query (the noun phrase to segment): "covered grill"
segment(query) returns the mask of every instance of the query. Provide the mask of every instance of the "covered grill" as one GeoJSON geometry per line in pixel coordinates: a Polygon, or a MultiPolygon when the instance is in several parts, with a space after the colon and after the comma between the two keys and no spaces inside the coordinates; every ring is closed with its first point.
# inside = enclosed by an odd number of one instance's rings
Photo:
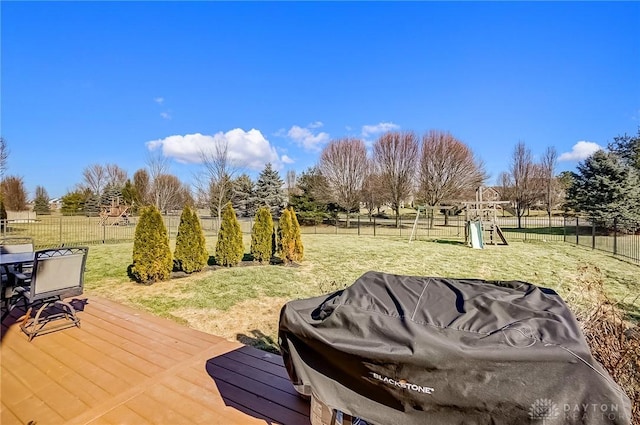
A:
{"type": "Polygon", "coordinates": [[[561,298],[554,291],[519,281],[491,281],[393,275],[368,271],[347,289],[325,296],[289,302],[282,308],[279,327],[279,341],[287,371],[298,392],[319,399],[329,407],[363,419],[372,424],[547,424],[630,424],[630,400],[593,357],[577,322],[561,298]]]}

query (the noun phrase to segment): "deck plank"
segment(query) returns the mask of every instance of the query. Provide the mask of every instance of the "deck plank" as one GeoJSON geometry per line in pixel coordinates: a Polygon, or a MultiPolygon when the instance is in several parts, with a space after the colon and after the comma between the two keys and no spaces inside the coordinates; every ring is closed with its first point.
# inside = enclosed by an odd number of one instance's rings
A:
{"type": "Polygon", "coordinates": [[[36,337],[30,343],[15,322],[21,312],[14,311],[2,324],[2,343],[0,349],[0,420],[3,425],[27,423],[33,421],[39,424],[117,425],[124,424],[146,425],[153,424],[204,424],[239,425],[258,424],[309,425],[309,404],[299,398],[289,381],[281,357],[198,331],[126,306],[94,296],[83,296],[78,302],[81,327],[67,329],[36,337]]]}

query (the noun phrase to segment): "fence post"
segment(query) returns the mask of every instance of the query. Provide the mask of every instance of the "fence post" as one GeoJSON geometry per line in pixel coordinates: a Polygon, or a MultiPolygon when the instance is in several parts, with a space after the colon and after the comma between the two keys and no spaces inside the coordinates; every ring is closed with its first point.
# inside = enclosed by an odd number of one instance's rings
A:
{"type": "Polygon", "coordinates": [[[373,235],[375,238],[376,234],[376,218],[374,215],[373,220],[373,235]]]}
{"type": "Polygon", "coordinates": [[[563,240],[566,244],[567,240],[567,237],[566,239],[567,234],[566,229],[566,216],[563,216],[563,240]]]}
{"type": "Polygon", "coordinates": [[[595,230],[596,228],[595,221],[592,221],[592,249],[595,249],[595,230]]]}
{"type": "Polygon", "coordinates": [[[575,228],[576,236],[576,244],[579,245],[579,218],[580,217],[576,216],[576,230],[575,228]]]}
{"type": "Polygon", "coordinates": [[[617,222],[617,218],[614,218],[614,231],[613,250],[613,254],[616,255],[617,255],[617,237],[618,231],[617,222]]]}
{"type": "Polygon", "coordinates": [[[62,246],[62,216],[60,216],[59,221],[59,246],[62,246]]]}
{"type": "Polygon", "coordinates": [[[105,244],[106,242],[106,225],[103,224],[102,226],[103,232],[103,236],[102,234],[103,238],[102,243],[105,244]]]}
{"type": "Polygon", "coordinates": [[[401,238],[402,234],[402,217],[403,216],[399,215],[399,222],[398,220],[399,224],[399,235],[401,238]]]}
{"type": "Polygon", "coordinates": [[[359,237],[360,235],[360,215],[359,213],[357,217],[357,222],[358,230],[357,233],[359,237]]]}

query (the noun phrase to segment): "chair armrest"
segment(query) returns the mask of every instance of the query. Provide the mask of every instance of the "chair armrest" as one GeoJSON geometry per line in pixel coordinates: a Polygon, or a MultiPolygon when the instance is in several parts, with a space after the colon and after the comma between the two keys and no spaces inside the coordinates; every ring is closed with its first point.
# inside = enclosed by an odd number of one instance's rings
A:
{"type": "Polygon", "coordinates": [[[14,272],[10,273],[10,274],[13,278],[14,285],[17,286],[23,283],[29,282],[31,279],[31,275],[29,275],[24,273],[14,272]]]}

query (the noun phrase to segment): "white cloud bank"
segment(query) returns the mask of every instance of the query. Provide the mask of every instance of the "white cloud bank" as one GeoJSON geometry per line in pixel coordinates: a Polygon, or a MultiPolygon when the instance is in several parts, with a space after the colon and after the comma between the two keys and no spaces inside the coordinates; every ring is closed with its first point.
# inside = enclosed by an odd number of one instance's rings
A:
{"type": "Polygon", "coordinates": [[[287,156],[280,159],[275,149],[259,130],[253,129],[247,131],[237,128],[224,133],[219,132],[212,136],[198,133],[182,135],[175,135],[160,139],[147,142],[146,146],[150,151],[161,149],[164,156],[173,158],[182,163],[202,163],[202,154],[215,152],[215,148],[218,143],[227,143],[229,159],[236,165],[259,171],[263,169],[266,163],[271,162],[276,169],[280,168],[282,163],[290,163],[291,159],[287,156]]]}
{"type": "Polygon", "coordinates": [[[362,136],[365,138],[390,131],[397,130],[401,127],[393,122],[381,122],[373,125],[364,125],[362,128],[362,136]]]}
{"type": "Polygon", "coordinates": [[[571,151],[563,153],[558,157],[558,161],[581,161],[587,158],[597,151],[603,149],[601,146],[596,143],[592,142],[584,141],[579,141],[573,146],[571,151]]]}
{"type": "MultiPolygon", "coordinates": [[[[326,144],[330,139],[330,135],[325,132],[319,132],[317,133],[313,131],[323,126],[323,122],[317,121],[310,124],[306,127],[301,127],[297,125],[292,126],[285,134],[298,145],[309,151],[313,151],[317,152],[321,150],[322,145],[326,144]]],[[[279,134],[284,133],[281,130],[279,134]]]]}

